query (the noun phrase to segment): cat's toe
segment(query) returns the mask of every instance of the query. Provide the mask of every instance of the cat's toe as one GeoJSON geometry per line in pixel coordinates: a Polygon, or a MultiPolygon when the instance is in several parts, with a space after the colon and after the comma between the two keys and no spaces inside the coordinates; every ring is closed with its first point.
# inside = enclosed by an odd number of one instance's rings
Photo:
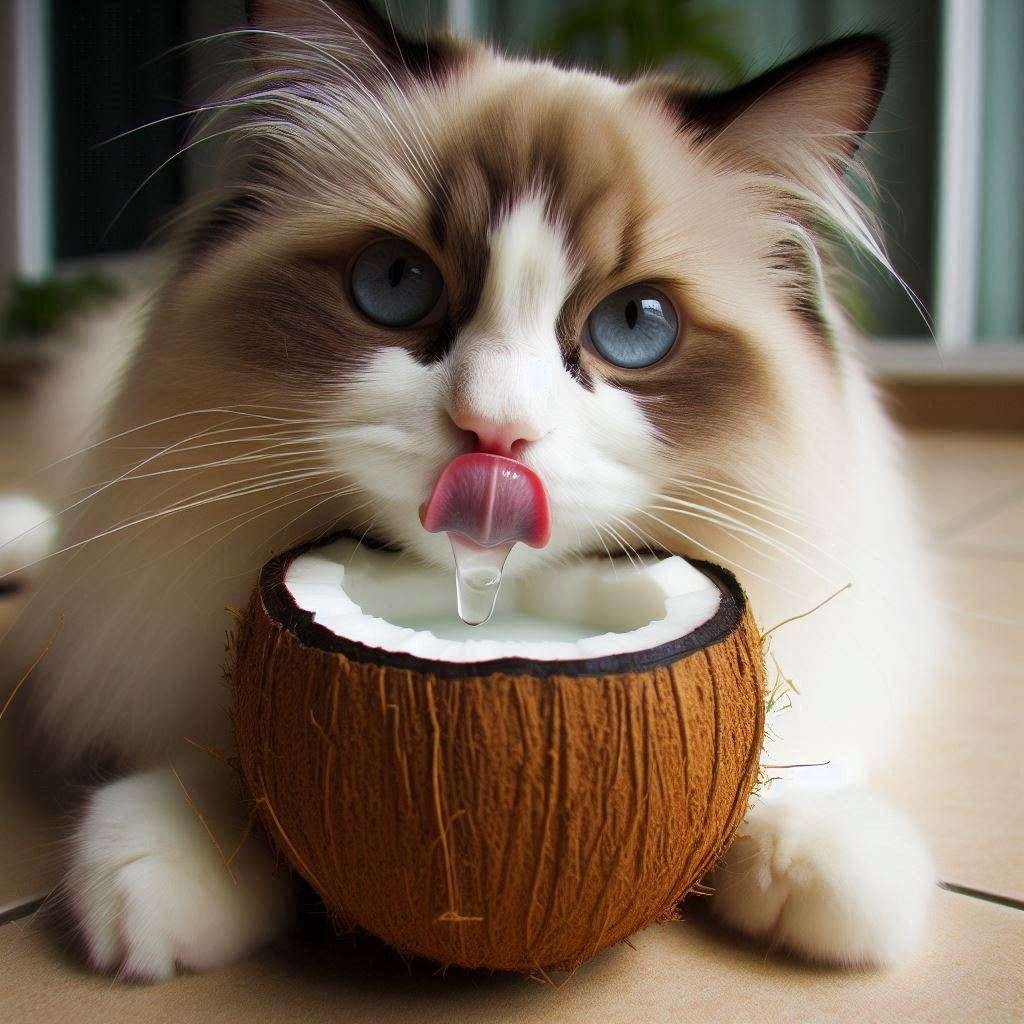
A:
{"type": "Polygon", "coordinates": [[[764,801],[752,809],[738,837],[708,883],[715,891],[711,908],[727,925],[814,960],[845,965],[891,965],[904,959],[919,946],[924,934],[935,878],[931,858],[916,829],[893,807],[861,790],[849,789],[826,792],[798,792],[764,801]]]}
{"type": "Polygon", "coordinates": [[[151,982],[168,978],[180,970],[206,970],[237,960],[284,930],[293,915],[289,881],[276,873],[272,855],[257,841],[248,842],[229,867],[170,773],[158,771],[135,776],[104,787],[93,795],[75,836],[66,884],[89,964],[132,980],[151,982]]]}

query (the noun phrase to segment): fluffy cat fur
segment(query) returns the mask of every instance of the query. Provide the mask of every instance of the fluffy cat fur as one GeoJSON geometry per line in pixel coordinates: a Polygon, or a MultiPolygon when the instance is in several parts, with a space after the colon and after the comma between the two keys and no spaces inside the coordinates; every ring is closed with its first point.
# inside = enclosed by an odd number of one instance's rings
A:
{"type": "Polygon", "coordinates": [[[843,964],[892,964],[919,945],[934,879],[927,852],[910,824],[868,789],[897,741],[902,714],[923,696],[941,635],[892,431],[855,356],[855,337],[835,299],[835,241],[845,237],[885,259],[847,177],[884,85],[889,51],[875,36],[845,37],[732,91],[710,93],[671,78],[620,82],[588,72],[504,57],[481,45],[439,38],[428,45],[405,40],[358,0],[252,2],[253,71],[232,96],[212,105],[212,127],[234,140],[234,158],[223,191],[185,220],[134,353],[75,463],[79,488],[60,507],[58,551],[36,577],[36,599],[6,643],[3,664],[14,680],[57,630],[50,652],[23,693],[38,739],[57,764],[114,766],[116,779],[91,792],[75,827],[65,888],[93,965],[148,980],[231,962],[285,931],[293,915],[290,883],[258,841],[246,841],[227,871],[195,808],[225,851],[234,850],[249,815],[229,769],[189,742],[229,748],[222,669],[227,606],[241,606],[267,556],[310,535],[344,526],[400,545],[410,557],[447,564],[446,541],[422,531],[416,514],[444,462],[472,446],[473,433],[511,447],[548,485],[554,532],[546,550],[516,549],[510,569],[653,544],[720,561],[738,571],[765,628],[806,610],[849,582],[852,586],[820,609],[772,634],[771,661],[800,691],[772,722],[769,763],[829,762],[827,769],[781,770],[712,880],[712,909],[731,926],[810,958],[843,964]],[[412,240],[436,261],[448,288],[444,316],[427,326],[390,331],[366,321],[351,304],[346,273],[364,243],[385,234],[412,240]],[[674,300],[683,327],[676,350],[651,368],[621,371],[585,344],[585,319],[596,302],[624,284],[651,280],[674,300]]]}

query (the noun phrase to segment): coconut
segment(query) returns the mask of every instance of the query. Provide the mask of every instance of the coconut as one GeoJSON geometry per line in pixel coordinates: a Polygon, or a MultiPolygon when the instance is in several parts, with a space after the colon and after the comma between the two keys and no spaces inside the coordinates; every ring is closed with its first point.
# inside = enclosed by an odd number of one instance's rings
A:
{"type": "Polygon", "coordinates": [[[454,620],[451,575],[419,566],[403,555],[341,539],[281,556],[265,567],[236,637],[233,711],[241,770],[268,834],[342,924],[363,928],[403,952],[450,964],[530,973],[552,968],[571,969],[651,923],[674,918],[681,900],[718,859],[741,819],[757,776],[764,717],[763,664],[757,630],[735,578],[719,567],[654,554],[631,563],[594,559],[505,580],[494,619],[474,628],[454,620]]]}

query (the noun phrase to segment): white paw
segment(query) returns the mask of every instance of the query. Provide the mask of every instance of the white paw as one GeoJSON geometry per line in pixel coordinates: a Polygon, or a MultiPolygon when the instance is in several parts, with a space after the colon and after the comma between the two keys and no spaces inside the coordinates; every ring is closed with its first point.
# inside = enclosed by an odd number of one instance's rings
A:
{"type": "MultiPolygon", "coordinates": [[[[171,977],[177,969],[204,970],[235,961],[285,930],[293,916],[290,880],[275,871],[274,857],[257,837],[246,842],[229,869],[186,798],[181,785],[170,771],[159,770],[133,776],[96,790],[75,835],[67,887],[91,965],[145,982],[171,977]]],[[[227,854],[231,849],[231,834],[237,835],[235,819],[238,805],[233,795],[190,793],[227,854]]]]}
{"type": "Polygon", "coordinates": [[[862,790],[800,791],[760,802],[751,811],[736,840],[708,882],[715,891],[711,909],[728,925],[814,960],[846,965],[889,965],[904,959],[918,947],[924,932],[935,883],[934,866],[917,830],[895,809],[862,790]]]}
{"type": "Polygon", "coordinates": [[[16,494],[0,495],[0,579],[8,574],[16,575],[29,570],[52,550],[56,534],[56,526],[50,509],[28,496],[16,494]]]}

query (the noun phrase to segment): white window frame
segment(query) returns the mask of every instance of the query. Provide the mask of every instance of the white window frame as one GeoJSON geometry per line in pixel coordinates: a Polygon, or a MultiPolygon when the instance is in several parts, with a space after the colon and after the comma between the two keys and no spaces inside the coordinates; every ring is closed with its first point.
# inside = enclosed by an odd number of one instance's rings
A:
{"type": "Polygon", "coordinates": [[[0,267],[5,273],[28,277],[39,277],[49,272],[52,265],[52,211],[49,143],[51,135],[49,121],[50,108],[47,39],[48,4],[35,0],[9,0],[0,14],[0,58],[8,71],[0,87],[0,99],[5,116],[0,132],[0,144],[5,147],[9,159],[4,180],[6,187],[0,195],[0,213],[8,226],[8,251],[0,253],[0,267]]]}
{"type": "Polygon", "coordinates": [[[937,343],[946,354],[974,345],[978,293],[981,165],[983,156],[985,0],[945,0],[941,73],[939,137],[940,141],[935,272],[936,297],[935,330],[937,343]]]}
{"type": "Polygon", "coordinates": [[[1024,339],[980,340],[976,333],[978,284],[980,270],[981,180],[983,141],[985,70],[985,0],[944,0],[941,65],[939,178],[937,201],[937,240],[934,265],[936,304],[934,315],[935,338],[873,340],[864,347],[869,366],[879,375],[895,379],[938,379],[1004,380],[1024,377],[1024,339]]]}

